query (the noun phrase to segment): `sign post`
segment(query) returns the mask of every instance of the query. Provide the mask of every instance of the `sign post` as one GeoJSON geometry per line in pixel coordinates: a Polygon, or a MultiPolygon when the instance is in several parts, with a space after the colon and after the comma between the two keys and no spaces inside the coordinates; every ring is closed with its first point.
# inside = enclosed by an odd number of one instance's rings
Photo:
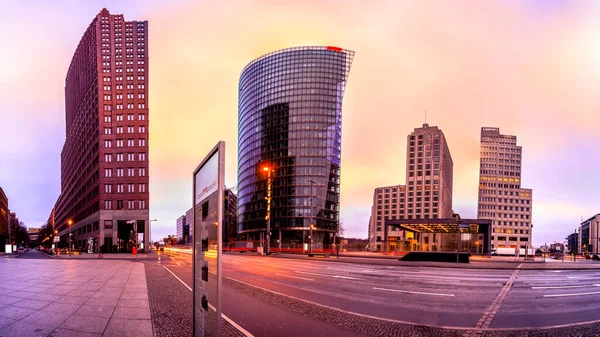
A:
{"type": "Polygon", "coordinates": [[[222,321],[221,304],[222,253],[223,233],[223,215],[225,152],[225,143],[221,140],[207,155],[193,173],[193,235],[193,337],[215,336],[220,337],[222,321]],[[208,289],[216,286],[215,298],[210,298],[208,289]],[[216,274],[215,280],[209,281],[209,273],[216,274]],[[212,319],[211,315],[216,315],[216,319],[212,319]]]}

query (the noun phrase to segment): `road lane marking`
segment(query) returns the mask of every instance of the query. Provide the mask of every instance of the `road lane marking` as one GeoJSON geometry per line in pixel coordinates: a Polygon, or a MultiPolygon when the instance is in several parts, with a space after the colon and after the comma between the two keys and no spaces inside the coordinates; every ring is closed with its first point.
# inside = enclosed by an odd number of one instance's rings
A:
{"type": "Polygon", "coordinates": [[[357,280],[361,280],[360,278],[356,278],[347,276],[331,275],[327,274],[322,274],[309,272],[295,271],[296,273],[313,275],[320,276],[336,278],[348,279],[357,280]]]}
{"type": "Polygon", "coordinates": [[[590,285],[578,285],[558,286],[533,286],[530,288],[535,289],[559,289],[576,288],[591,287],[595,286],[596,287],[600,287],[600,284],[592,284],[590,285]]]}
{"type": "Polygon", "coordinates": [[[282,274],[276,273],[275,275],[283,276],[299,279],[311,281],[316,281],[313,279],[307,278],[295,276],[282,274]]]}
{"type": "Polygon", "coordinates": [[[179,262],[176,263],[179,265],[181,265],[181,263],[179,262]]]}
{"type": "Polygon", "coordinates": [[[555,294],[543,295],[543,297],[548,297],[546,298],[555,297],[563,297],[576,296],[593,295],[600,294],[600,291],[596,292],[579,293],[567,294],[555,294]]]}
{"type": "MultiPolygon", "coordinates": [[[[512,285],[517,278],[517,276],[521,269],[520,269],[524,263],[521,263],[514,271],[507,282],[494,299],[492,303],[488,307],[485,311],[480,319],[474,328],[478,330],[483,329],[488,329],[500,308],[502,303],[506,298],[509,292],[512,285]]],[[[462,337],[476,336],[477,331],[465,331],[462,337]]]]}
{"type": "MultiPolygon", "coordinates": [[[[243,334],[247,337],[254,337],[253,335],[242,327],[240,326],[228,317],[225,314],[221,313],[221,316],[228,322],[237,329],[243,334]]],[[[170,270],[170,269],[163,265],[164,268],[170,273],[181,283],[190,291],[193,292],[192,288],[190,287],[182,280],[170,270]]],[[[209,306],[212,310],[216,312],[216,308],[211,304],[209,302],[209,306]]]]}
{"type": "Polygon", "coordinates": [[[173,260],[175,260],[175,258],[173,257],[170,258],[173,260]]]}
{"type": "Polygon", "coordinates": [[[402,290],[373,287],[372,289],[377,290],[405,293],[412,294],[430,295],[437,296],[445,296],[452,297],[456,296],[454,294],[434,293],[423,292],[413,291],[402,290]]]}

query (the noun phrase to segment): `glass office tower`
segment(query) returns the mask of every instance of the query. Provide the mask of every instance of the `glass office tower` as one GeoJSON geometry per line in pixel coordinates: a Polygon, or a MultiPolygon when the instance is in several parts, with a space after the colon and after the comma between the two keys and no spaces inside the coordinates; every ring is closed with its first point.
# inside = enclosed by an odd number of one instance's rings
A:
{"type": "Polygon", "coordinates": [[[339,226],[341,150],[342,100],[354,52],[336,47],[292,47],[256,58],[244,68],[241,74],[239,88],[238,179],[238,225],[242,240],[256,241],[266,230],[267,203],[270,195],[271,246],[276,249],[281,237],[282,248],[293,249],[303,248],[308,241],[310,223],[315,224],[313,231],[313,249],[330,249],[339,226]],[[271,192],[268,196],[268,185],[271,181],[271,192]],[[267,178],[271,170],[272,179],[267,178]]]}

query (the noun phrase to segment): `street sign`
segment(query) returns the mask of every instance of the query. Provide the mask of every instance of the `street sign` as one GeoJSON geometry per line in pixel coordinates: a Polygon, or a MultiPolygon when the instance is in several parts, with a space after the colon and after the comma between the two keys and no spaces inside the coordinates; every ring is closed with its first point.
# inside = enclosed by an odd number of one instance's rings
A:
{"type": "Polygon", "coordinates": [[[459,224],[458,227],[461,228],[470,228],[470,225],[468,224],[459,224]]]}

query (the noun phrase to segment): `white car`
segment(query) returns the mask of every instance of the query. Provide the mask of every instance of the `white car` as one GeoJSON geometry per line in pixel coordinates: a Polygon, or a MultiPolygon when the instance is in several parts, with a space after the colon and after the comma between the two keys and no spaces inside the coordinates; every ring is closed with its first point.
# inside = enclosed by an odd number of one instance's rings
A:
{"type": "Polygon", "coordinates": [[[17,250],[17,253],[25,253],[25,250],[23,246],[19,246],[17,250]]]}

